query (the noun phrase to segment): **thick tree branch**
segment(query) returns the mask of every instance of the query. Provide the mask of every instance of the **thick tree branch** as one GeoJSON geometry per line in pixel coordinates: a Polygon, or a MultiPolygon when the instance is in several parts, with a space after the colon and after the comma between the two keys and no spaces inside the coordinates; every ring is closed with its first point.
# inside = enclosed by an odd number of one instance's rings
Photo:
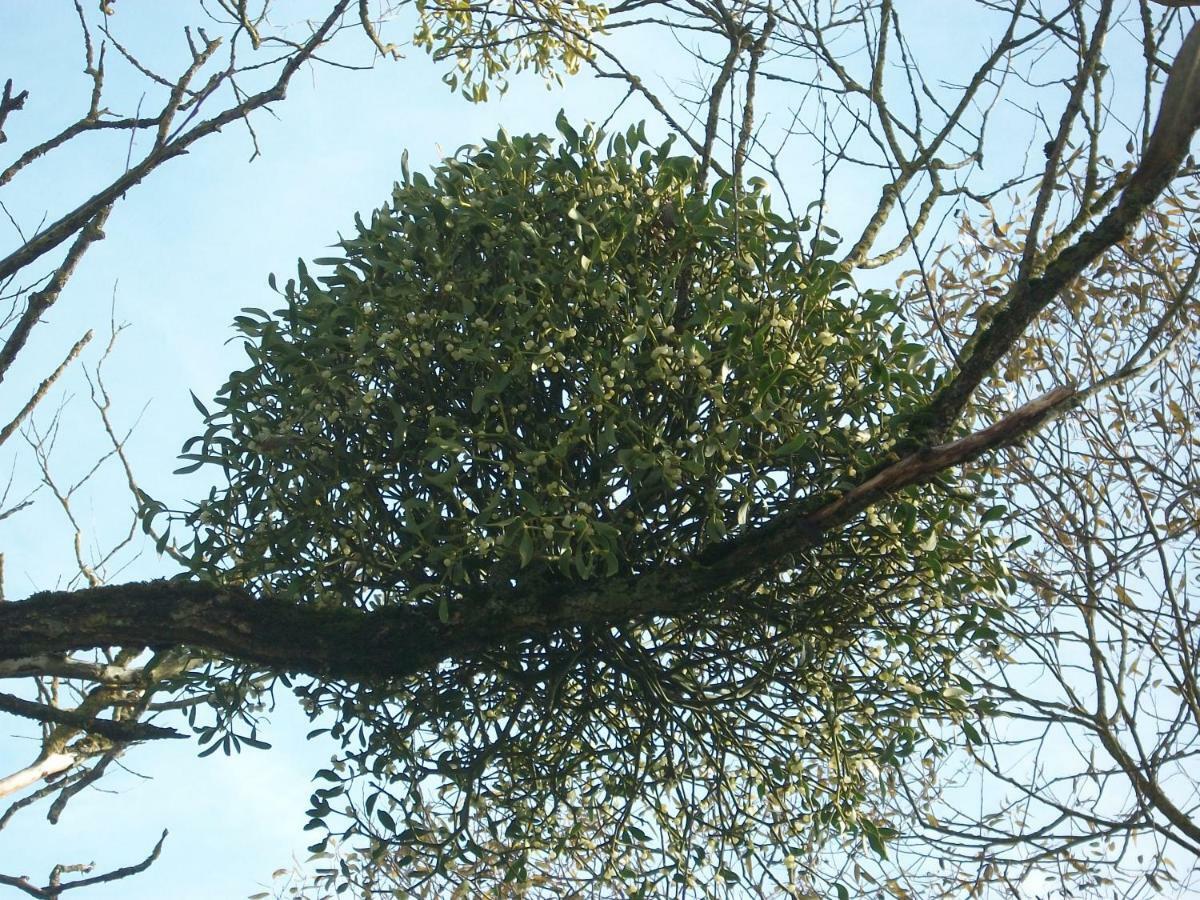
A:
{"type": "Polygon", "coordinates": [[[150,647],[183,646],[265,668],[355,681],[407,676],[452,658],[464,658],[499,645],[544,636],[564,628],[628,623],[652,616],[676,616],[702,609],[716,591],[782,566],[798,551],[821,541],[881,499],[908,486],[922,484],[989,451],[1017,441],[1071,404],[1075,391],[1061,387],[1019,409],[995,425],[953,443],[920,450],[877,472],[859,485],[813,511],[792,513],[705,552],[702,558],[660,567],[641,574],[600,579],[575,586],[507,591],[467,600],[444,623],[430,605],[386,607],[369,611],[302,606],[272,597],[255,597],[238,589],[184,581],[162,581],[98,587],[76,592],[47,592],[0,607],[0,661],[107,646],[150,647]]]}

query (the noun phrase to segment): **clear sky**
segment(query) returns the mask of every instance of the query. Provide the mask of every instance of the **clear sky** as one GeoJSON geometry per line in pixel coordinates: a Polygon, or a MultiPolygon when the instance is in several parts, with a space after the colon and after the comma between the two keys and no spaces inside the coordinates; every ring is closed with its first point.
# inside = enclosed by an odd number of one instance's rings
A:
{"type": "MultiPolygon", "coordinates": [[[[617,83],[579,78],[549,92],[535,75],[518,76],[504,98],[474,106],[449,93],[425,55],[418,52],[365,72],[325,68],[296,78],[287,101],[254,121],[263,156],[248,165],[252,143],[236,126],[162,168],[118,205],[105,232],[5,383],[5,414],[25,401],[15,387],[36,383],[87,328],[97,333],[81,364],[93,368],[106,341],[110,306],[117,321],[130,323],[106,369],[118,423],[140,422],[128,446],[141,486],[170,504],[196,494],[204,482],[170,475],[180,444],[200,427],[187,392],[209,398],[243,358],[229,325],[240,306],[276,307],[266,275],[290,276],[298,258],[322,257],[359,211],[367,212],[386,201],[407,149],[414,170],[496,131],[551,131],[559,107],[575,121],[605,118],[625,93],[617,83]]],[[[302,739],[308,725],[286,699],[264,736],[274,750],[197,759],[194,743],[136,747],[123,761],[138,775],[115,772],[94,790],[76,799],[59,825],[50,830],[32,813],[0,835],[0,871],[42,879],[54,863],[95,860],[102,870],[140,860],[164,827],[172,831],[159,862],[145,874],[87,894],[96,898],[223,898],[250,895],[311,841],[302,831],[312,772],[326,763],[333,748],[302,739]]],[[[31,91],[25,110],[10,118],[0,160],[48,134],[82,110],[87,93],[73,8],[67,0],[7,1],[0,3],[0,75],[31,91]]],[[[103,138],[24,172],[0,198],[20,225],[30,230],[83,197],[125,159],[123,140],[103,138]]],[[[72,572],[69,530],[49,497],[39,496],[33,508],[0,523],[7,597],[14,599],[64,583],[72,572]]],[[[53,400],[68,401],[54,465],[69,482],[105,449],[88,409],[86,384],[77,365],[53,400]]],[[[167,58],[184,40],[158,5],[145,0],[118,0],[113,24],[124,39],[167,58]]],[[[95,490],[80,499],[81,524],[99,541],[126,525],[130,501],[110,468],[95,490]]],[[[654,44],[627,44],[645,72],[679,80],[688,74],[686,61],[654,44]]],[[[0,719],[0,774],[30,762],[37,744],[7,737],[22,733],[19,721],[0,719]]],[[[14,491],[34,478],[21,441],[4,448],[0,466],[14,465],[14,491]]],[[[123,580],[170,573],[172,568],[146,553],[113,578],[123,580]]],[[[875,190],[860,186],[843,194],[849,207],[873,207],[875,190]]],[[[647,116],[643,107],[630,102],[615,121],[623,125],[647,116]]],[[[0,219],[0,249],[13,247],[17,235],[0,219]]],[[[796,185],[812,184],[813,170],[796,162],[796,185]]],[[[941,18],[930,16],[929,40],[953,39],[936,28],[941,18]]],[[[358,38],[345,58],[370,59],[358,38]]],[[[48,404],[35,420],[46,425],[54,407],[48,404]]],[[[114,87],[121,80],[112,56],[114,87]]]]}

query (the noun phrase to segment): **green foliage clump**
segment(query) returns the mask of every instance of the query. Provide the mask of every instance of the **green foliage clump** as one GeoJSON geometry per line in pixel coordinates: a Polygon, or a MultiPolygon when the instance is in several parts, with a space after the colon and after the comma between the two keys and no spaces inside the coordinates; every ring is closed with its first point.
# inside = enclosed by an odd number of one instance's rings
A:
{"type": "MultiPolygon", "coordinates": [[[[686,559],[789,510],[822,503],[886,457],[936,383],[935,367],[921,346],[907,341],[894,298],[856,290],[821,239],[803,240],[807,226],[774,213],[764,185],[701,184],[697,162],[648,145],[640,127],[610,140],[560,122],[561,139],[501,136],[404,182],[316,278],[305,269],[284,288],[285,308],[239,317],[251,366],[230,376],[193,460],[220,464],[228,480],[185,518],[197,534],[190,551],[198,575],[323,605],[425,604],[452,623],[485,591],[598,580],[686,559]]],[[[880,852],[891,831],[870,805],[882,784],[873,773],[914,753],[937,754],[940,722],[972,711],[952,669],[964,645],[987,636],[1003,574],[964,486],[945,482],[892,497],[830,540],[673,618],[549,634],[388,685],[313,684],[300,690],[310,711],[335,710],[348,753],[326,780],[369,782],[366,806],[349,805],[346,832],[392,848],[419,881],[451,859],[476,879],[483,867],[522,882],[545,861],[573,860],[602,880],[631,867],[680,884],[728,884],[751,861],[792,871],[826,834],[857,833],[880,852]]],[[[314,796],[314,817],[331,828],[343,784],[314,796]]]]}
{"type": "Polygon", "coordinates": [[[200,558],[220,561],[226,576],[243,582],[267,577],[269,589],[309,600],[357,603],[410,602],[432,595],[454,601],[460,587],[516,577],[532,563],[547,564],[568,579],[635,571],[690,555],[741,526],[768,518],[782,504],[827,493],[881,457],[894,440],[885,423],[922,397],[931,373],[917,346],[887,339],[884,322],[896,312],[890,296],[847,294],[848,280],[833,261],[805,256],[796,226],[775,215],[760,190],[742,196],[726,181],[703,194],[694,192],[695,163],[661,149],[633,155],[634,134],[602,159],[584,138],[555,148],[548,137],[499,139],[467,159],[448,161],[431,182],[419,174],[395,190],[393,202],[346,242],[331,274],[314,280],[305,269],[286,288],[287,310],[239,318],[255,366],[234,375],[224,391],[226,416],[207,442],[231,476],[230,490],[201,505],[196,519],[225,523],[207,533],[200,558]]]}

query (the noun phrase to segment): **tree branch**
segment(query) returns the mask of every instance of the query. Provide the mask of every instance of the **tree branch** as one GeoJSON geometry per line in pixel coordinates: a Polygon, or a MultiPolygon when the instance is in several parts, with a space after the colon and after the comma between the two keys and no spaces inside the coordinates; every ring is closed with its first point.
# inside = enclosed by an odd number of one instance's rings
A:
{"type": "Polygon", "coordinates": [[[269,669],[356,681],[408,676],[452,658],[465,658],[501,644],[541,637],[565,628],[626,623],[652,616],[677,616],[703,608],[715,591],[782,566],[799,550],[815,544],[881,499],[906,487],[926,483],[947,470],[1020,439],[1071,404],[1075,391],[1059,388],[1017,410],[996,424],[956,442],[912,453],[812,512],[797,511],[705,551],[701,557],[634,575],[616,576],[566,588],[499,590],[486,597],[470,598],[444,623],[431,605],[404,605],[365,610],[303,606],[273,597],[255,597],[240,589],[187,581],[157,581],[44,593],[0,607],[0,662],[42,654],[113,646],[157,648],[183,646],[269,669]]]}
{"type": "Polygon", "coordinates": [[[113,686],[141,686],[149,679],[142,669],[108,663],[96,663],[64,656],[47,654],[0,662],[0,679],[32,677],[50,677],[91,681],[113,686]]]}
{"type": "Polygon", "coordinates": [[[976,388],[1037,316],[1074,280],[1104,253],[1129,235],[1135,225],[1177,174],[1187,154],[1191,139],[1200,125],[1200,22],[1192,26],[1174,62],[1147,150],[1116,205],[1092,231],[1088,232],[1047,265],[1041,276],[1017,281],[1002,309],[978,328],[961,360],[957,373],[940,389],[928,408],[917,437],[939,440],[962,413],[976,388]]]}
{"type": "Polygon", "coordinates": [[[168,833],[165,829],[149,854],[139,863],[119,868],[106,873],[63,884],[60,877],[67,871],[78,871],[89,872],[93,868],[91,864],[77,867],[56,866],[49,882],[45,887],[37,887],[25,877],[17,877],[0,874],[0,883],[17,888],[34,897],[49,900],[57,900],[64,891],[120,880],[143,872],[158,859],[168,833]]]}
{"type": "Polygon", "coordinates": [[[8,776],[0,778],[0,798],[21,790],[40,780],[65,772],[80,761],[82,755],[71,752],[56,752],[54,753],[44,753],[32,764],[8,776]]]}
{"type": "Polygon", "coordinates": [[[93,332],[89,329],[72,347],[66,356],[56,369],[40,383],[24,406],[12,420],[0,430],[0,445],[4,444],[12,435],[21,424],[44,398],[51,388],[66,369],[78,356],[93,337],[93,332]]]}
{"type": "Polygon", "coordinates": [[[5,83],[2,95],[0,95],[0,143],[4,143],[8,139],[3,130],[3,126],[10,112],[21,110],[28,95],[28,91],[24,90],[14,95],[12,91],[13,83],[11,77],[5,83]]]}
{"type": "Polygon", "coordinates": [[[0,261],[0,281],[9,277],[64,242],[163,163],[186,153],[195,142],[246,116],[250,112],[283,99],[291,78],[325,41],[352,1],[339,0],[327,17],[285,65],[274,85],[199,123],[186,132],[154,147],[140,163],[130,168],[108,186],[0,261]]]}
{"type": "Polygon", "coordinates": [[[25,700],[6,693],[0,693],[0,711],[35,720],[74,727],[102,736],[114,741],[129,742],[169,738],[183,738],[183,734],[173,729],[138,722],[96,718],[80,712],[25,700]]]}

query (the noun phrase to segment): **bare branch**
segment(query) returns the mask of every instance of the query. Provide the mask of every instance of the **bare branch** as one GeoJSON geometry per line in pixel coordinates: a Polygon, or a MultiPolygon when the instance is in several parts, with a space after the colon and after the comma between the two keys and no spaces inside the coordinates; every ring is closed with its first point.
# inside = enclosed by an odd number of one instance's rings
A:
{"type": "Polygon", "coordinates": [[[7,139],[3,127],[8,116],[11,112],[21,110],[28,95],[28,91],[22,91],[14,95],[12,91],[13,83],[11,78],[6,80],[2,95],[0,95],[0,143],[4,143],[7,139]]]}
{"type": "Polygon", "coordinates": [[[112,720],[96,718],[74,711],[32,702],[8,694],[0,693],[0,711],[35,720],[79,728],[112,740],[130,743],[139,741],[169,738],[181,738],[185,736],[172,729],[132,721],[112,720]]]}
{"type": "Polygon", "coordinates": [[[67,355],[59,365],[47,378],[42,381],[21,410],[9,423],[0,430],[0,445],[6,442],[21,424],[43,399],[68,366],[75,360],[92,338],[93,334],[91,329],[72,346],[67,355]]]}
{"type": "Polygon", "coordinates": [[[168,833],[166,829],[146,858],[136,864],[116,869],[106,873],[63,884],[60,879],[64,873],[77,871],[88,872],[92,871],[93,865],[69,866],[56,866],[46,887],[37,887],[25,877],[17,877],[0,874],[0,884],[5,884],[19,889],[31,896],[48,900],[57,900],[66,891],[120,880],[141,873],[150,867],[158,858],[168,833]]]}
{"type": "MultiPolygon", "coordinates": [[[[284,99],[291,77],[318,51],[345,12],[352,0],[337,0],[329,14],[308,39],[285,63],[279,76],[271,87],[248,97],[245,101],[195,125],[168,140],[160,140],[144,159],[117,178],[108,186],[46,228],[0,261],[0,281],[9,278],[80,231],[88,223],[101,218],[116,200],[165,162],[185,154],[194,143],[253,111],[284,99]]],[[[4,356],[0,353],[0,372],[4,367],[4,356]]]]}
{"type": "Polygon", "coordinates": [[[21,790],[39,781],[65,772],[79,762],[79,756],[70,752],[60,752],[41,755],[33,764],[10,775],[0,779],[0,798],[21,790]]]}

